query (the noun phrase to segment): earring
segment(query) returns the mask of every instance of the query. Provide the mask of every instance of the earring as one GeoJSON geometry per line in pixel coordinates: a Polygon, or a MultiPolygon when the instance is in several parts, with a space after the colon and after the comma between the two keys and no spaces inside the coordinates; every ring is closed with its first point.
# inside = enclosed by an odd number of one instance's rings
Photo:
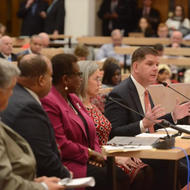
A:
{"type": "Polygon", "coordinates": [[[68,89],[67,85],[65,88],[66,92],[68,89]]]}

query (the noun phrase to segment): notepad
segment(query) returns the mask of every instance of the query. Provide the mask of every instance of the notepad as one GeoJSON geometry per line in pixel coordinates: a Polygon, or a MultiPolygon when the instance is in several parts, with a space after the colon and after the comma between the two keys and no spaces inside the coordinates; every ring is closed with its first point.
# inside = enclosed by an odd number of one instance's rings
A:
{"type": "Polygon", "coordinates": [[[58,184],[63,186],[67,189],[76,188],[91,187],[94,187],[95,185],[95,179],[92,177],[85,177],[83,178],[77,178],[73,179],[69,178],[65,178],[59,181],[58,184]]]}

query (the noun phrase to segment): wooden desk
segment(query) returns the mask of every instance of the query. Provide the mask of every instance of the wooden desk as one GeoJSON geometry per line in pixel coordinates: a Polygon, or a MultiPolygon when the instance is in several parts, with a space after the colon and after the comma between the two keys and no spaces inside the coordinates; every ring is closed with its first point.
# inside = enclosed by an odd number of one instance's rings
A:
{"type": "MultiPolygon", "coordinates": [[[[135,37],[124,37],[123,40],[123,44],[131,45],[136,46],[144,46],[142,45],[151,46],[159,43],[165,45],[169,45],[171,42],[172,41],[168,38],[152,38],[138,37],[138,39],[135,37]]],[[[85,36],[83,37],[78,37],[77,39],[78,43],[81,43],[92,46],[100,46],[107,43],[112,43],[111,37],[95,36],[85,36]]],[[[182,42],[186,45],[190,45],[190,41],[185,40],[182,42]]]]}
{"type": "MultiPolygon", "coordinates": [[[[173,183],[169,184],[170,188],[168,189],[174,190],[178,189],[177,179],[178,167],[178,160],[179,160],[185,156],[183,151],[179,149],[172,149],[166,150],[154,149],[154,148],[150,150],[145,150],[133,152],[124,152],[110,153],[106,153],[104,149],[103,151],[106,156],[107,156],[108,168],[108,176],[110,179],[110,188],[113,190],[117,190],[116,178],[115,167],[115,163],[114,165],[115,160],[115,156],[127,156],[141,158],[150,159],[169,160],[170,160],[170,169],[172,169],[171,176],[169,177],[173,180],[169,180],[173,183]]],[[[176,138],[175,148],[176,147],[180,147],[186,150],[187,154],[190,155],[190,140],[176,138]]]]}

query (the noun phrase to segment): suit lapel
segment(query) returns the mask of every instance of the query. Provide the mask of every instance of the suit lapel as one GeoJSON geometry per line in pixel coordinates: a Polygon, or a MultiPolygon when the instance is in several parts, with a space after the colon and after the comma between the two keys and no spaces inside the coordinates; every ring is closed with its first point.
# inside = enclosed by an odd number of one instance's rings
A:
{"type": "Polygon", "coordinates": [[[131,78],[129,78],[129,89],[130,89],[129,93],[131,97],[131,99],[136,107],[136,110],[140,113],[144,115],[144,113],[141,103],[137,90],[131,78]]]}

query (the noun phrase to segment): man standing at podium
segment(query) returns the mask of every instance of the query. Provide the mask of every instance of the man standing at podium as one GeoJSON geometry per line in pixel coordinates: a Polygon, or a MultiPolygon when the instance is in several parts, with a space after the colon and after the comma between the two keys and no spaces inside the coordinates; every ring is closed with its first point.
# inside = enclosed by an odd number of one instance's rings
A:
{"type": "MultiPolygon", "coordinates": [[[[154,132],[157,128],[154,122],[161,122],[160,117],[174,123],[179,119],[190,115],[190,102],[181,105],[177,104],[176,105],[172,113],[165,114],[163,109],[158,105],[154,106],[152,99],[150,95],[147,90],[148,86],[155,83],[157,77],[158,71],[158,63],[159,65],[158,53],[154,49],[147,47],[141,47],[134,52],[132,56],[131,75],[125,80],[121,83],[111,92],[109,96],[121,103],[125,104],[132,109],[144,115],[152,120],[151,121],[144,117],[144,118],[138,114],[134,112],[122,107],[109,99],[106,103],[105,110],[105,115],[110,121],[112,125],[112,130],[110,136],[111,138],[115,136],[134,136],[143,132],[154,132]]],[[[158,170],[162,169],[157,167],[163,166],[163,172],[168,166],[166,162],[161,163],[161,161],[149,163],[152,167],[156,166],[158,170]]]]}

